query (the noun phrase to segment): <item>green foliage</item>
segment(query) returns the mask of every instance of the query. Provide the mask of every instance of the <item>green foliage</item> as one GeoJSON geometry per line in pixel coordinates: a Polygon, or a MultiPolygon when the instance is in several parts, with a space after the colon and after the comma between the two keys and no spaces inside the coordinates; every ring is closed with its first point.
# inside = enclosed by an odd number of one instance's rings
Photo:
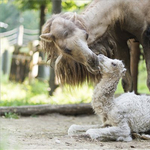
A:
{"type": "Polygon", "coordinates": [[[90,102],[93,89],[93,87],[86,84],[85,84],[82,86],[77,88],[71,88],[68,86],[66,86],[62,88],[60,87],[55,91],[54,96],[50,97],[48,95],[48,82],[45,82],[39,81],[36,79],[33,81],[35,82],[30,85],[28,84],[27,80],[22,84],[8,81],[8,79],[7,77],[3,75],[2,78],[2,84],[1,97],[0,106],[13,106],[30,105],[49,104],[58,104],[77,103],[83,103],[90,102]]]}
{"type": "Polygon", "coordinates": [[[14,29],[14,28],[18,27],[19,23],[20,25],[19,20],[19,13],[16,7],[17,6],[15,6],[10,3],[0,3],[0,15],[1,13],[0,17],[0,21],[4,22],[4,23],[8,24],[8,28],[7,29],[1,28],[0,27],[0,32],[3,32],[14,29]]]}
{"type": "MultiPolygon", "coordinates": [[[[2,80],[1,97],[0,106],[14,106],[29,105],[48,104],[67,104],[80,103],[84,103],[91,102],[93,90],[93,86],[86,83],[79,87],[70,88],[70,86],[66,86],[57,88],[56,92],[55,90],[54,96],[49,97],[48,95],[48,91],[49,87],[48,86],[48,82],[44,81],[46,82],[38,81],[36,78],[34,81],[31,85],[29,84],[27,79],[23,84],[8,81],[8,77],[3,75],[2,76],[2,80]]],[[[140,93],[149,94],[149,91],[146,85],[146,80],[147,76],[145,63],[142,59],[142,61],[140,61],[139,69],[138,86],[138,92],[140,93]]],[[[121,81],[120,81],[117,89],[116,94],[120,94],[123,93],[123,89],[121,85],[121,81]]]]}
{"type": "Polygon", "coordinates": [[[87,1],[83,1],[69,0],[64,0],[63,2],[62,0],[62,5],[63,11],[79,11],[83,9],[84,8],[86,7],[84,6],[88,6],[86,5],[90,2],[89,0],[87,4],[87,1]]]}
{"type": "Polygon", "coordinates": [[[55,95],[50,98],[52,104],[72,104],[83,103],[87,103],[91,102],[91,99],[93,91],[93,86],[90,85],[85,83],[84,85],[83,83],[83,85],[79,87],[75,87],[65,86],[63,87],[61,93],[59,90],[61,89],[57,89],[57,91],[53,94],[55,95]]]}
{"type": "Polygon", "coordinates": [[[33,105],[38,104],[45,103],[47,102],[42,102],[41,97],[43,95],[45,95],[46,96],[48,92],[47,91],[48,84],[41,82],[37,80],[32,84],[30,86],[27,81],[27,80],[22,84],[13,82],[9,82],[7,76],[3,76],[2,74],[2,81],[1,85],[2,85],[1,93],[1,97],[0,106],[12,106],[29,105],[33,105]],[[37,94],[38,96],[40,98],[37,98],[37,94]]]}
{"type": "Polygon", "coordinates": [[[40,20],[39,15],[39,11],[33,10],[27,10],[23,12],[20,12],[17,8],[16,6],[11,3],[1,3],[0,6],[0,14],[4,14],[2,15],[0,15],[0,21],[4,22],[4,23],[8,24],[8,28],[7,29],[3,28],[0,28],[0,32],[5,32],[11,30],[20,26],[21,24],[24,25],[25,28],[30,29],[38,29],[39,27],[39,22],[40,20]]]}
{"type": "Polygon", "coordinates": [[[39,17],[39,11],[32,10],[28,10],[21,13],[22,22],[22,26],[23,24],[24,28],[31,29],[38,29],[39,27],[40,18],[39,17]]]}
{"type": "Polygon", "coordinates": [[[6,112],[4,117],[6,118],[13,119],[19,119],[20,117],[18,114],[10,112],[7,113],[6,112]]]}
{"type": "MultiPolygon", "coordinates": [[[[4,23],[8,24],[8,28],[6,29],[4,28],[0,28],[0,32],[3,32],[11,30],[17,27],[22,24],[25,28],[30,29],[38,29],[39,27],[40,18],[39,16],[40,6],[45,4],[46,8],[45,10],[46,16],[50,17],[52,9],[52,4],[51,0],[11,0],[2,0],[0,3],[0,14],[3,14],[1,15],[0,16],[0,21],[4,22],[4,23]]],[[[79,11],[83,9],[90,1],[85,1],[67,0],[62,0],[62,10],[65,11],[79,11]]]]}
{"type": "Polygon", "coordinates": [[[49,6],[47,5],[51,3],[51,0],[15,0],[14,3],[17,7],[23,11],[25,11],[29,9],[33,9],[38,10],[42,4],[43,5],[49,6]]]}
{"type": "Polygon", "coordinates": [[[145,60],[141,60],[140,62],[139,69],[138,84],[139,93],[144,93],[149,94],[149,91],[146,85],[147,79],[147,73],[146,69],[147,71],[146,67],[145,60]]]}

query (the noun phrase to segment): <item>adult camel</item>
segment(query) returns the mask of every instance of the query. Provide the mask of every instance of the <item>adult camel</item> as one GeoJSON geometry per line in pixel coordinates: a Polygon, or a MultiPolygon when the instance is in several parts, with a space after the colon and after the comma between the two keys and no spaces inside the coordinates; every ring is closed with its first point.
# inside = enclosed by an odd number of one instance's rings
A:
{"type": "Polygon", "coordinates": [[[132,80],[130,72],[130,54],[127,42],[130,39],[134,39],[140,43],[143,46],[146,63],[147,71],[147,85],[150,90],[150,8],[150,1],[148,0],[93,0],[89,6],[80,14],[72,13],[71,12],[54,15],[47,21],[43,28],[41,36],[41,44],[43,49],[47,52],[52,65],[55,66],[56,75],[61,80],[59,81],[71,84],[78,84],[86,80],[92,80],[96,81],[100,77],[99,74],[101,71],[98,65],[98,61],[96,55],[100,54],[104,54],[110,58],[115,58],[123,60],[124,64],[127,69],[126,75],[122,78],[122,84],[125,92],[132,91],[132,80]]]}

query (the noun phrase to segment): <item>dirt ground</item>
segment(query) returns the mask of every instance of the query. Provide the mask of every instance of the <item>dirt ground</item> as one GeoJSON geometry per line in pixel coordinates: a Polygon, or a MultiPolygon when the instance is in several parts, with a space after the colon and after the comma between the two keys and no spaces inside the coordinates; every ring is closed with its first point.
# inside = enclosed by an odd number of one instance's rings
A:
{"type": "Polygon", "coordinates": [[[104,149],[102,150],[109,149],[141,149],[150,150],[150,141],[136,139],[131,142],[108,142],[92,141],[88,139],[87,140],[82,138],[69,137],[67,134],[67,131],[70,125],[75,124],[97,124],[99,121],[98,117],[94,115],[86,116],[76,116],[78,117],[70,116],[65,116],[57,114],[51,114],[49,115],[40,116],[32,117],[20,117],[20,119],[7,119],[3,117],[0,117],[0,127],[1,131],[0,134],[1,140],[0,142],[1,146],[0,150],[33,150],[64,149],[104,149]]]}

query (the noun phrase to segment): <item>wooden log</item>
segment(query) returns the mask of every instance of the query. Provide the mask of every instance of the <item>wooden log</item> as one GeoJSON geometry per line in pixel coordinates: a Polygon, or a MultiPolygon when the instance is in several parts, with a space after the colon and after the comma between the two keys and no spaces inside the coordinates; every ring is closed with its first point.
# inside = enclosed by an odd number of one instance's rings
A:
{"type": "Polygon", "coordinates": [[[85,115],[90,114],[88,115],[93,114],[94,114],[93,110],[90,103],[84,103],[80,104],[72,104],[56,105],[48,105],[50,104],[44,105],[35,105],[25,106],[9,107],[0,107],[0,115],[5,115],[5,113],[10,113],[8,112],[15,113],[16,113],[23,116],[38,115],[42,115],[52,113],[57,113],[65,115],[80,115],[87,114],[85,115]]]}

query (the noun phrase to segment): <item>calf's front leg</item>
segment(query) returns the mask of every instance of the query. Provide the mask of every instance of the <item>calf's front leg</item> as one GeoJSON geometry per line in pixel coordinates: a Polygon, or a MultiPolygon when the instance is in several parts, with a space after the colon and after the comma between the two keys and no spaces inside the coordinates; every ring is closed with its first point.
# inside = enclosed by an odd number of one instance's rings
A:
{"type": "Polygon", "coordinates": [[[114,140],[119,141],[132,141],[132,139],[130,135],[131,133],[129,126],[126,124],[127,125],[113,127],[115,126],[106,128],[95,129],[91,129],[87,130],[86,135],[90,136],[90,138],[94,140],[95,139],[102,141],[114,140]]]}
{"type": "Polygon", "coordinates": [[[68,135],[72,136],[82,132],[85,132],[89,129],[100,128],[103,126],[101,125],[78,125],[74,124],[70,126],[68,130],[68,135]]]}

